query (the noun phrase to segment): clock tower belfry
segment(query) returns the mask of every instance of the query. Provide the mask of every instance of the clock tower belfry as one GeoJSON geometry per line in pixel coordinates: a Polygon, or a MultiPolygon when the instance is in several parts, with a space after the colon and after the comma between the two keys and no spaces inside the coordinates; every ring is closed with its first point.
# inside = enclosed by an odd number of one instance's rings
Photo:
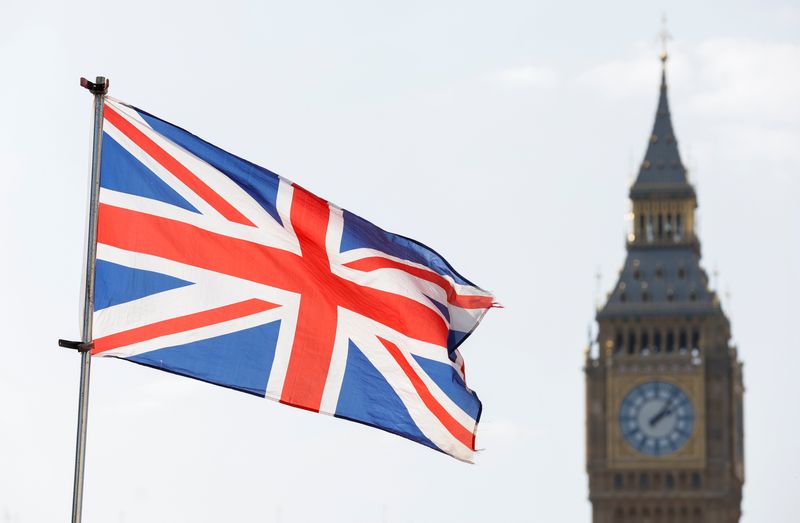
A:
{"type": "Polygon", "coordinates": [[[695,229],[696,194],[682,162],[672,124],[667,95],[666,72],[667,53],[663,51],[660,95],[652,132],[649,137],[646,154],[629,194],[632,204],[632,226],[627,239],[627,255],[617,282],[597,314],[598,330],[596,351],[587,350],[585,365],[586,388],[587,468],[594,523],[626,522],[675,523],[683,522],[732,523],[739,521],[742,486],[744,481],[742,365],[731,342],[730,324],[700,262],[700,242],[695,229]]]}

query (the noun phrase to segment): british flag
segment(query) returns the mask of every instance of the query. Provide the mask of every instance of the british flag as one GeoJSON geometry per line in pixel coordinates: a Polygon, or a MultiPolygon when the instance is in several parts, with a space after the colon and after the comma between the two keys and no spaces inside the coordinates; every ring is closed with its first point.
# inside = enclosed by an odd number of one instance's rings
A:
{"type": "Polygon", "coordinates": [[[93,319],[93,355],[115,357],[383,429],[471,462],[482,404],[465,382],[464,366],[458,347],[494,304],[492,295],[464,279],[436,252],[413,240],[388,232],[269,171],[229,153],[151,114],[109,98],[104,109],[93,319]]]}

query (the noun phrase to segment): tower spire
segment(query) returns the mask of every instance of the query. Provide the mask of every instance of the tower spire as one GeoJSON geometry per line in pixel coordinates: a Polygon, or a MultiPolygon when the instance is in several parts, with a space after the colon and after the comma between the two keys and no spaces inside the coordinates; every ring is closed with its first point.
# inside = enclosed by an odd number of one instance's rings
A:
{"type": "Polygon", "coordinates": [[[668,59],[667,42],[673,38],[666,28],[666,16],[662,16],[662,28],[659,34],[661,45],[660,59],[661,63],[661,81],[659,99],[655,119],[644,159],[641,164],[638,175],[631,189],[631,197],[646,197],[664,193],[689,195],[693,195],[694,191],[687,178],[685,169],[679,152],[670,114],[666,76],[666,64],[668,59]]]}

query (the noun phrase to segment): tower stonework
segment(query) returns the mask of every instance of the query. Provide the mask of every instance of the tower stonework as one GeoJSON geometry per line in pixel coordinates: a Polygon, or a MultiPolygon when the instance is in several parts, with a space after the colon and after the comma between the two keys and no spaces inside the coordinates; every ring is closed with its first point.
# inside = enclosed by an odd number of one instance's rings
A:
{"type": "Polygon", "coordinates": [[[744,481],[742,366],[731,343],[730,324],[700,264],[700,242],[695,229],[696,194],[680,158],[668,104],[664,52],[659,102],[653,128],[639,173],[629,192],[633,210],[633,225],[627,241],[627,255],[617,283],[598,312],[597,352],[587,351],[585,366],[586,390],[587,468],[594,523],[627,522],[669,523],[677,522],[730,523],[739,522],[742,486],[744,481]]]}

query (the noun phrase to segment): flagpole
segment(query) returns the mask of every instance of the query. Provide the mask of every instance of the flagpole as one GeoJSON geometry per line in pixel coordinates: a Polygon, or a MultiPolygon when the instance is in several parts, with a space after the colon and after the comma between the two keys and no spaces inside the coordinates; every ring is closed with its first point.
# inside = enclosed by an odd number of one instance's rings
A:
{"type": "Polygon", "coordinates": [[[97,232],[97,213],[100,185],[100,176],[103,122],[103,112],[105,96],[108,90],[109,82],[105,77],[97,77],[94,83],[82,77],[80,84],[94,95],[93,148],[92,152],[89,206],[88,234],[86,258],[85,287],[81,342],[77,348],[81,356],[81,365],[79,399],[72,513],[72,523],[81,523],[82,509],[89,395],[94,288],[97,232]]]}

